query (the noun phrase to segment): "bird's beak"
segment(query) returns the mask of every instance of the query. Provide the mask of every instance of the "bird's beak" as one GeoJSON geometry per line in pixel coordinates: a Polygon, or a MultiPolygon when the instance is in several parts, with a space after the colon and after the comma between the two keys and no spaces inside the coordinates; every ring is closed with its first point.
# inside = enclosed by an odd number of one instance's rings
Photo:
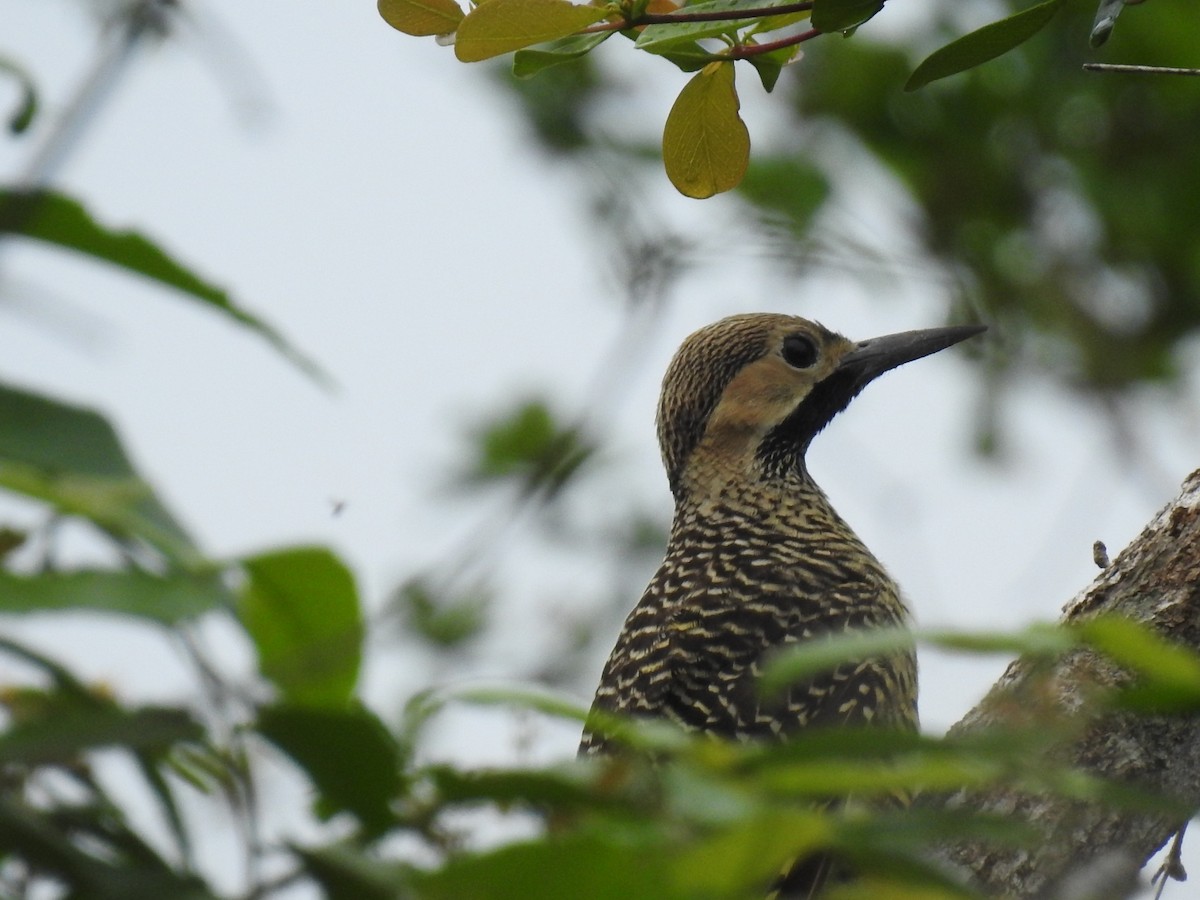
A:
{"type": "Polygon", "coordinates": [[[860,387],[886,372],[903,364],[928,356],[987,330],[984,325],[964,325],[911,331],[893,334],[862,341],[840,359],[836,373],[852,375],[860,387]]]}

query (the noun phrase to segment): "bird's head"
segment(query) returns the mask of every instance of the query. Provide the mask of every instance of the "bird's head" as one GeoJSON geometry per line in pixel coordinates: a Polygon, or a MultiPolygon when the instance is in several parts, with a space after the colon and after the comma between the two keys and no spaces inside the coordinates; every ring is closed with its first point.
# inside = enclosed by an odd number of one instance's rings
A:
{"type": "Polygon", "coordinates": [[[688,336],[673,358],[665,375],[657,415],[659,441],[671,488],[677,498],[695,491],[714,479],[757,479],[803,469],[804,455],[813,437],[873,379],[898,365],[932,354],[985,330],[985,326],[958,326],[912,331],[856,342],[805,319],[777,314],[749,314],[727,317],[688,336]]]}

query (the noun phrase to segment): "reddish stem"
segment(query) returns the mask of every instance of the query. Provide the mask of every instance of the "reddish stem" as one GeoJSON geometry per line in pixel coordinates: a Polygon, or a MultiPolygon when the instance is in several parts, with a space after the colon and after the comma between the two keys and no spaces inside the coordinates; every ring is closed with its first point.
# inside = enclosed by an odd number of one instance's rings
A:
{"type": "Polygon", "coordinates": [[[822,32],[812,29],[803,33],[774,41],[758,44],[733,46],[724,54],[732,59],[743,59],[772,52],[779,49],[794,46],[819,36],[822,32]]]}

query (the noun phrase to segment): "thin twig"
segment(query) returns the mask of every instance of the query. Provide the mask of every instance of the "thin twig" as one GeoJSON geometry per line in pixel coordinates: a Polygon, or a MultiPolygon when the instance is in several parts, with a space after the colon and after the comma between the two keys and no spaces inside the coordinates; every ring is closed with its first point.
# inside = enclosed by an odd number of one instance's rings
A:
{"type": "Polygon", "coordinates": [[[725,55],[734,59],[743,59],[772,52],[779,49],[794,46],[819,36],[822,32],[815,29],[811,29],[803,33],[774,41],[758,44],[739,45],[731,48],[725,55]]]}
{"type": "Polygon", "coordinates": [[[1200,76],[1200,69],[1121,64],[1085,63],[1083,69],[1089,71],[1140,74],[1158,74],[1177,75],[1200,76]]]}

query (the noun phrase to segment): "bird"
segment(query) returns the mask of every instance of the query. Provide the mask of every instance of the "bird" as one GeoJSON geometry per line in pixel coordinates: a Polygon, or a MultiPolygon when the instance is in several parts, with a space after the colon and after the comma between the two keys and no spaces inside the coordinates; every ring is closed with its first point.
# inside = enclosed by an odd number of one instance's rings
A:
{"type": "MultiPolygon", "coordinates": [[[[729,316],[687,336],[666,370],[657,409],[657,437],[675,508],[664,560],[628,618],[605,665],[580,744],[580,757],[612,755],[621,748],[597,723],[614,715],[666,719],[689,731],[737,741],[784,741],[808,728],[876,725],[900,729],[918,728],[916,659],[913,651],[848,662],[766,699],[756,685],[770,656],[789,645],[859,630],[906,626],[911,616],[895,581],[835,509],[809,473],[805,458],[812,440],[871,381],[893,368],[952,346],[985,330],[981,325],[960,325],[905,332],[855,342],[813,321],[785,314],[761,313],[729,316]]],[[[827,877],[827,863],[794,867],[775,888],[784,896],[813,896],[827,877]]]]}

